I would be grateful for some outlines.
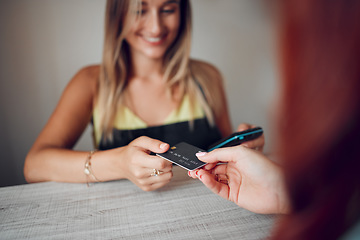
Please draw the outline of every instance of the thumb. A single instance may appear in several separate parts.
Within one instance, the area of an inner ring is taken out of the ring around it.
[[[248,123],[243,123],[239,124],[237,128],[237,132],[243,131],[251,128],[255,127],[255,125],[252,125]]]
[[[145,136],[141,136],[132,141],[129,145],[136,146],[150,151],[156,153],[161,153],[166,152],[169,148],[169,144],[163,142],[159,140],[150,138]]]
[[[203,152],[195,153],[199,160],[200,160],[207,163],[226,162],[230,162],[234,161],[238,158],[241,153],[241,151],[245,150],[243,146],[239,145],[234,147],[222,148],[216,149],[210,152]]]

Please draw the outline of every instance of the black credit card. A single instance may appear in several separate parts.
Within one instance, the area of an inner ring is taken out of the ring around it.
[[[157,153],[156,155],[161,157],[187,170],[191,171],[206,165],[206,163],[201,161],[197,158],[195,154],[198,152],[204,152],[204,150],[184,142],[182,142],[170,147],[170,148],[167,152],[163,153]]]

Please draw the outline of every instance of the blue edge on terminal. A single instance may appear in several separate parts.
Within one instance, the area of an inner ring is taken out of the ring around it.
[[[232,141],[237,139],[241,140],[245,138],[246,136],[256,133],[264,131],[261,129],[259,129],[248,133],[243,133],[245,134],[235,136],[219,144],[208,150],[208,152],[212,151],[213,150],[221,147]]]

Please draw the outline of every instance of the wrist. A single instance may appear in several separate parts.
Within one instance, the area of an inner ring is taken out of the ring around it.
[[[92,162],[94,172],[99,179],[103,181],[109,181],[121,179],[126,178],[124,172],[124,168],[122,158],[123,147],[119,148],[111,149],[109,150],[99,151],[98,150],[94,156],[93,163]]]
[[[86,176],[86,182],[88,187],[89,185],[89,183],[92,182],[101,182],[95,175],[92,169],[92,164],[91,160],[92,160],[94,153],[95,155],[96,150],[93,150],[89,152],[84,165],[84,173]]]

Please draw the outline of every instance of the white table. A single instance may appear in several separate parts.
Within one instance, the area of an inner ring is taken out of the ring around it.
[[[89,187],[84,184],[58,183],[50,182],[31,184],[0,188],[0,239],[144,239],[148,240],[155,239],[263,239],[269,236],[275,217],[270,215],[261,215],[252,213],[214,194],[199,181],[189,178],[186,171],[174,166],[174,178],[168,185],[156,191],[150,192],[144,192],[129,181],[125,180],[95,184]]]

